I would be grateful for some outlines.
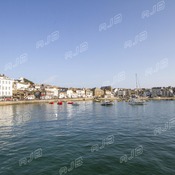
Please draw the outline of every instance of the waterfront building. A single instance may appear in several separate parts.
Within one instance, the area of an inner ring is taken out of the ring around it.
[[[159,97],[163,95],[162,91],[163,92],[164,91],[162,87],[153,87],[151,90],[151,97],[155,97],[159,96]]]
[[[16,99],[21,99],[19,100],[28,99],[33,99],[34,95],[35,88],[34,87],[34,83],[31,81],[25,78],[21,77],[21,78],[14,80],[13,85],[13,98]]]
[[[76,93],[79,98],[85,98],[85,90],[83,89],[78,89],[77,88]]]
[[[172,87],[166,87],[168,88],[163,88],[162,91],[162,96],[165,97],[174,97],[174,92]]]
[[[0,75],[0,96],[1,100],[3,98],[9,98],[10,97],[11,98],[13,94],[12,92],[14,91],[12,90],[13,84],[13,80],[9,78],[3,74],[4,75]]]
[[[86,97],[88,98],[92,98],[93,96],[93,91],[89,90],[91,89],[86,89],[85,92]]]
[[[98,88],[94,88],[92,89],[93,93],[93,96],[96,97],[100,97],[104,96],[104,90]]]
[[[67,98],[66,92],[59,92],[58,98]]]
[[[66,94],[68,98],[72,98],[72,97],[74,93],[72,89],[68,89],[66,93]]]
[[[113,98],[114,96],[111,91],[107,90],[104,90],[104,98]]]
[[[119,89],[118,92],[118,96],[121,97],[125,97],[126,95],[126,90],[124,89]]]
[[[126,89],[119,88],[117,89],[118,88],[114,89],[114,91],[113,92],[115,96],[125,98],[123,97],[130,96],[131,93],[130,90]]]
[[[104,86],[100,88],[104,91],[106,90],[112,92],[112,87],[110,86]]]
[[[49,99],[58,98],[59,94],[59,89],[56,87],[50,86],[46,86],[42,85],[40,88],[41,94],[41,99]]]
[[[35,98],[35,97],[32,93],[31,95],[27,95],[25,99],[30,100],[34,100]]]
[[[26,90],[30,87],[30,83],[22,82],[20,82],[16,80],[13,82],[13,90]]]
[[[40,84],[35,84],[34,86],[36,90],[37,88],[37,90],[41,88],[41,85]]]
[[[73,92],[72,97],[73,98],[78,98],[78,94],[75,92]]]
[[[151,90],[149,89],[145,89],[143,93],[143,97],[151,97]]]

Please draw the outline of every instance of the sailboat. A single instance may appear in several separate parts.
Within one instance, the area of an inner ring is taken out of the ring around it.
[[[141,98],[136,96],[129,99],[129,104],[132,105],[144,105],[145,103],[145,101],[141,99],[139,99]]]
[[[138,95],[138,90],[137,92],[138,88],[138,84],[137,75],[136,73],[136,87],[137,95],[131,97],[128,102],[129,102],[130,105],[144,105],[145,103],[145,101],[141,99]]]

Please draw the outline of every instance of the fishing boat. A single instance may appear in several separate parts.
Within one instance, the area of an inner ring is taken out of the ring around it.
[[[49,104],[54,104],[54,102],[49,102]]]
[[[101,100],[96,98],[97,99],[92,100],[95,102],[101,102]]]
[[[79,104],[77,103],[73,103],[72,106],[79,106]]]
[[[109,106],[113,105],[113,102],[112,101],[108,101],[106,100],[100,104],[103,106]]]
[[[74,102],[71,101],[67,102],[67,104],[74,104],[72,103]]]
[[[64,103],[62,101],[58,101],[57,104],[58,105],[62,105]]]

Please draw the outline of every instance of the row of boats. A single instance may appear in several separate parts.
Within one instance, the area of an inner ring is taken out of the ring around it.
[[[111,101],[106,101],[106,100],[100,104],[103,106],[106,106],[113,105],[113,102]],[[79,106],[79,104],[74,102],[67,102],[67,104],[69,104],[73,106]],[[63,102],[62,101],[58,101],[57,104],[58,105],[63,105]],[[49,102],[49,104],[54,104],[53,100],[52,102]]]
[[[137,96],[133,97],[131,97],[128,102],[130,105],[145,105],[146,103],[146,102]],[[102,106],[110,106],[114,104],[112,100],[106,100],[102,101],[99,99],[94,99],[94,102],[100,102]],[[79,104],[75,102],[69,101],[66,103],[69,104],[73,106],[79,106]],[[63,105],[63,102],[62,101],[58,101],[57,104],[58,105]],[[49,102],[49,104],[54,104],[53,100],[52,102]]]
[[[128,102],[129,105],[145,105],[146,103],[146,101],[141,99],[142,98],[140,98],[136,96],[137,97],[131,97]],[[94,99],[94,102],[100,102],[102,106],[110,106],[114,104],[112,100],[105,100],[101,101],[100,99]],[[69,104],[73,106],[79,106],[79,104],[75,102],[70,101],[66,103]],[[62,101],[58,101],[57,104],[58,105],[63,105],[63,102]],[[49,102],[49,104],[54,104],[54,102]]]
[[[128,101],[129,105],[145,105],[146,103],[146,101],[137,96],[133,96],[135,97],[131,97]],[[100,104],[103,106],[108,106],[113,105],[113,101],[109,100],[105,100]],[[94,99],[94,102],[101,102],[101,100],[99,99]]]
[[[67,104],[69,104],[73,106],[79,106],[79,104],[75,102],[69,101],[71,102],[67,102]],[[58,105],[63,105],[63,102],[62,101],[58,101],[57,104]],[[52,102],[49,102],[49,104],[54,104],[53,100]]]

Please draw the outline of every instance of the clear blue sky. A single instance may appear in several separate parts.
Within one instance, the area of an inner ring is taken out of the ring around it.
[[[139,79],[140,87],[167,86],[175,86],[175,19],[175,0],[107,0],[0,0],[0,6],[0,73],[3,73],[12,78],[25,77],[37,83],[47,83],[60,86],[73,87],[93,87],[111,84],[115,87],[135,88],[135,75],[137,72]],[[65,54],[69,51],[75,52],[76,48],[80,46],[84,42],[88,43],[88,49],[74,56],[70,59],[65,60]],[[99,31],[99,24],[106,23],[109,27],[111,19],[112,21],[118,13],[122,15],[122,21],[105,30]],[[55,31],[59,31],[59,39],[52,41],[42,47],[36,49],[36,43],[41,40],[47,43],[47,38]],[[28,55],[28,59],[21,64],[17,64],[11,69],[4,69],[8,63],[15,65],[16,59],[25,53]],[[124,46],[126,41],[131,40],[134,42],[138,35],[139,39],[134,46],[125,48]],[[161,2],[165,2],[165,7],[156,8],[153,12],[153,7]],[[147,32],[147,37],[144,41],[140,41],[140,33]],[[142,12],[148,9],[151,16],[142,18]],[[153,69],[152,73],[147,76],[144,75],[148,68]],[[118,76],[121,72],[125,72],[125,78],[121,80]],[[165,58],[168,63],[163,65]],[[156,65],[158,66],[156,71]]]

